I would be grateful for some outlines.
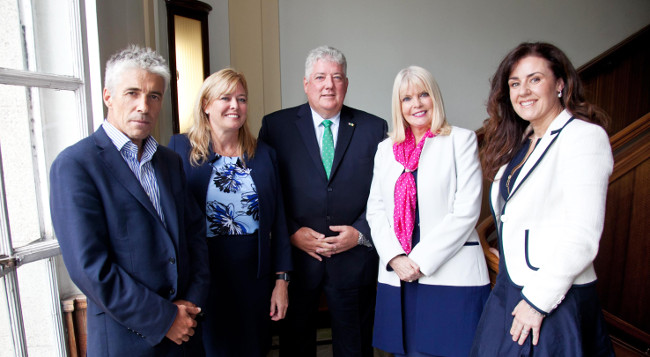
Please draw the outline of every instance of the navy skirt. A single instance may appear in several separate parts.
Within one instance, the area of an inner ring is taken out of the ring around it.
[[[472,344],[473,337],[484,305],[490,292],[489,284],[484,286],[463,287],[426,285],[415,282],[401,282],[401,288],[379,283],[377,294],[377,304],[373,337],[373,346],[397,356],[467,356]]]
[[[270,346],[270,309],[271,281],[270,277],[257,278],[258,258],[258,233],[240,236],[221,236],[208,238],[211,280],[208,304],[205,309],[205,320],[203,324],[203,340],[207,356],[249,356],[253,357],[266,356]]]
[[[562,303],[542,321],[539,340],[537,346],[532,346],[532,336],[528,337],[522,346],[513,341],[509,331],[512,325],[513,319],[512,312],[517,304],[522,300],[521,289],[512,283],[507,275],[505,267],[501,264],[496,284],[487,302],[478,327],[470,356],[483,356],[487,357],[500,356],[541,356],[565,356],[580,357],[615,356],[612,348],[598,299],[595,284],[572,287],[567,293]]]

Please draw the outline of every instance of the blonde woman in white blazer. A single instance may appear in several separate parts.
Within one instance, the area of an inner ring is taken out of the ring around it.
[[[441,94],[433,76],[423,68],[412,66],[398,72],[393,89],[393,131],[388,139],[380,143],[375,158],[374,171],[367,211],[367,216],[375,247],[380,257],[373,346],[398,356],[467,356],[481,312],[490,290],[486,264],[475,228],[480,209],[482,178],[475,135],[472,131],[447,125]],[[408,205],[403,197],[411,197]]]
[[[596,276],[593,265],[603,227],[608,179],[612,171],[613,162],[609,139],[603,127],[608,121],[607,115],[584,100],[582,87],[576,71],[564,53],[555,46],[545,43],[523,43],[508,54],[493,77],[488,109],[490,117],[486,122],[485,140],[481,155],[486,177],[493,178],[490,201],[500,241],[500,268],[496,284],[489,298],[479,325],[471,356],[613,356],[611,343],[607,334],[595,287]]]

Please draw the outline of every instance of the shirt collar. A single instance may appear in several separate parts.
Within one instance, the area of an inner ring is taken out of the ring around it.
[[[315,128],[316,126],[317,128],[321,124],[324,119],[315,111],[310,107]],[[330,118],[328,118],[332,123],[334,125],[338,125],[340,118],[341,113],[340,110],[337,114]]]
[[[122,152],[123,149],[135,153],[137,158],[137,146],[123,133],[105,119],[101,125],[118,151]],[[142,160],[147,161],[152,157],[156,150],[158,145],[157,141],[150,135],[144,139],[144,143]]]

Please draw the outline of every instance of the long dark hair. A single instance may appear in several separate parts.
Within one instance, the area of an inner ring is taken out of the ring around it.
[[[599,108],[585,100],[583,87],[577,72],[566,55],[559,48],[547,43],[537,42],[535,43],[522,43],[507,54],[500,64],[491,81],[491,88],[488,100],[487,109],[489,117],[484,123],[485,134],[480,156],[484,174],[487,179],[493,180],[494,176],[500,167],[512,160],[516,150],[529,123],[518,116],[511,104],[509,93],[508,79],[515,65],[522,59],[529,56],[536,56],[546,60],[556,80],[562,79],[565,85],[560,98],[561,105],[572,113],[576,118],[599,125],[606,128],[609,122],[609,116]]]

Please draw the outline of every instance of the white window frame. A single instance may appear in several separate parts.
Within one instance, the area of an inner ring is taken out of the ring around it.
[[[32,134],[33,162],[35,177],[34,189],[36,193],[41,237],[25,246],[14,248],[12,244],[9,218],[7,209],[2,158],[2,149],[0,145],[0,281],[6,298],[15,356],[28,356],[25,328],[23,320],[17,271],[22,265],[38,261],[45,261],[47,265],[51,308],[55,321],[54,325],[57,351],[57,356],[66,356],[66,344],[57,277],[57,271],[54,258],[60,254],[59,246],[54,234],[50,218],[48,172],[45,151],[45,143],[41,126],[42,122],[38,88],[43,88],[74,92],[79,121],[78,133],[81,138],[89,135],[93,125],[93,105],[101,117],[101,100],[98,108],[91,98],[91,76],[94,87],[100,87],[99,54],[95,0],[66,0],[69,4],[72,33],[73,53],[73,75],[69,76],[37,72],[33,67],[25,70],[4,68],[0,67],[0,84],[24,87],[26,91],[31,91],[29,106],[31,112],[27,116],[35,119],[29,122]],[[36,44],[33,33],[33,19],[30,0],[17,0],[20,14],[20,22],[24,29],[24,45],[29,55],[34,56]],[[35,59],[29,58],[30,67],[35,64]]]

